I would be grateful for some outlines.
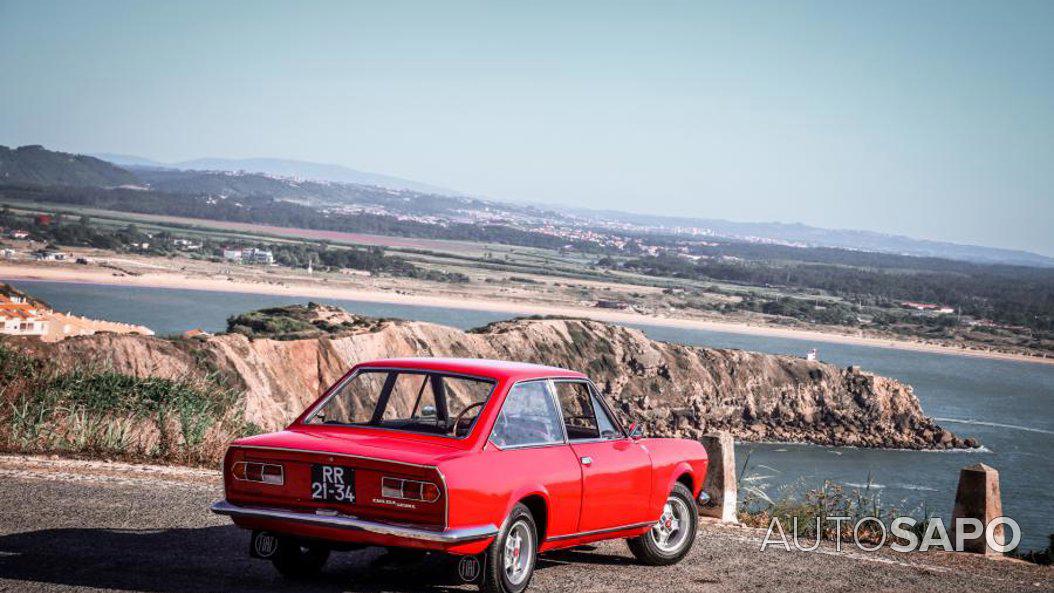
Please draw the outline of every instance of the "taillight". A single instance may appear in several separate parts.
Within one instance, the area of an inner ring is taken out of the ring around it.
[[[284,485],[284,473],[283,466],[277,464],[273,464],[243,461],[233,464],[231,471],[233,476],[239,480],[246,481],[250,481],[275,485]]]
[[[390,477],[383,477],[381,491],[382,497],[428,502],[434,502],[440,497],[440,491],[435,483]]]

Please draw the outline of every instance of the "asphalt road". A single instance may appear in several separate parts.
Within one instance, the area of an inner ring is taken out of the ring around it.
[[[333,555],[322,577],[309,583],[286,581],[268,563],[248,558],[248,535],[205,509],[221,494],[217,472],[0,455],[0,591],[128,591],[166,593],[290,591],[349,592],[476,590],[470,586],[456,584],[446,562],[430,556],[422,562],[400,563],[377,548]],[[606,542],[594,547],[542,555],[530,590],[535,591],[635,591],[658,593],[669,591],[978,591],[1054,591],[1054,569],[1012,561],[994,561],[961,554],[875,554],[836,552],[830,546],[813,553],[759,550],[763,533],[746,528],[705,526],[691,554],[677,566],[659,568],[636,565],[623,542]]]

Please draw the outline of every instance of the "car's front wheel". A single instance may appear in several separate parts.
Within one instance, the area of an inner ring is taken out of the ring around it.
[[[627,540],[630,550],[640,562],[651,565],[668,565],[677,563],[687,554],[695,540],[698,527],[698,510],[694,503],[691,491],[682,484],[678,483],[668,497],[659,520],[643,535]]]
[[[538,539],[537,528],[532,514],[523,504],[516,504],[505,523],[503,530],[490,546],[486,554],[484,576],[480,589],[489,593],[520,593],[528,588],[537,559]]]
[[[330,552],[328,548],[315,545],[307,546],[292,538],[281,538],[272,562],[279,573],[288,578],[297,579],[303,579],[313,577],[319,574],[328,559]]]

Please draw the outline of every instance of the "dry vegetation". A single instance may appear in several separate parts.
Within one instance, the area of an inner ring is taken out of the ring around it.
[[[140,378],[116,372],[102,364],[88,363],[65,370],[0,343],[0,427],[0,448],[10,451],[31,452],[56,452],[141,460],[153,460],[189,464],[213,464],[220,459],[227,443],[233,438],[259,431],[244,421],[239,392],[223,385],[213,376],[176,380],[152,377]]]

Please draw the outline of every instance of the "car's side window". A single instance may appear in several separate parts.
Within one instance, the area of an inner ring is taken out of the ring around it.
[[[601,438],[608,439],[613,439],[618,438],[620,434],[614,423],[598,397],[594,393],[593,398],[593,405]]]
[[[555,386],[563,417],[564,424],[569,440],[583,440],[600,438],[600,433],[593,405],[591,392],[587,383],[575,381],[556,381]]]
[[[501,448],[550,444],[563,442],[563,433],[561,429],[559,415],[545,381],[532,381],[519,383],[513,386],[505,400],[494,426],[490,440],[496,445]]]

